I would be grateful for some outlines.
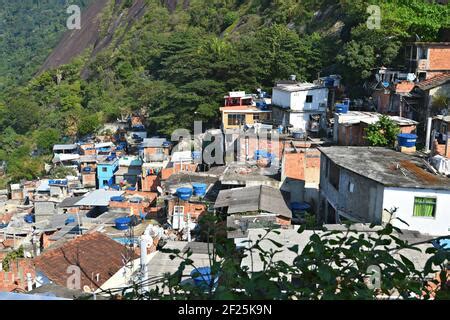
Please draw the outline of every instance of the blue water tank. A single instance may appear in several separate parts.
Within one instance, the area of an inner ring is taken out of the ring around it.
[[[75,217],[71,216],[67,216],[69,217],[65,220],[65,225],[72,223],[74,223],[76,221]]]
[[[292,133],[294,139],[303,139],[304,137],[304,132],[300,131],[297,131]]]
[[[337,104],[335,107],[335,112],[338,113],[344,113],[342,114],[348,113],[349,110],[349,106],[344,104]]]
[[[207,184],[200,183],[196,183],[192,185],[194,186],[193,187],[194,195],[203,197],[206,193],[207,188]]]
[[[291,205],[291,210],[296,211],[307,211],[312,207],[306,202],[292,202]]]
[[[193,192],[191,188],[188,188],[184,187],[182,188],[178,188],[176,191],[177,195],[180,199],[185,201],[190,199],[191,195],[192,197],[192,192]]]
[[[122,196],[114,196],[110,198],[110,201],[117,202],[124,202],[125,200],[126,199]]]
[[[404,147],[414,147],[416,143],[417,139],[417,135],[413,134],[408,134],[404,133],[402,134],[398,134],[398,136],[397,137],[399,146]]]
[[[217,276],[213,276],[211,273],[211,268],[209,267],[200,267],[191,271],[190,275],[194,281],[194,284],[198,287],[208,290],[211,286],[216,287],[217,287],[219,277]]]
[[[162,143],[162,146],[166,148],[171,146],[171,142],[170,141],[166,141]]]
[[[129,217],[122,217],[115,219],[115,225],[116,229],[121,230],[126,230],[128,227],[131,221],[131,218]]]
[[[27,215],[24,217],[24,221],[27,223],[32,223],[36,220],[35,219],[34,215]]]
[[[254,159],[256,160],[260,160],[262,158],[268,158],[268,152],[265,150],[256,150],[254,154]]]

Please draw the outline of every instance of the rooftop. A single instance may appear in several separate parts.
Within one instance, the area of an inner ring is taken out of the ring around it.
[[[436,119],[441,120],[445,122],[450,123],[450,115],[446,116],[442,115],[437,115],[439,116],[435,116],[434,119]]]
[[[262,185],[260,186],[254,186],[242,188],[236,188],[220,191],[214,206],[216,208],[228,207],[227,214],[251,212],[261,212],[270,213],[283,216],[290,218],[293,216],[288,204],[289,202],[288,196],[278,189]]]
[[[375,112],[354,111],[350,111],[346,113],[336,113],[339,123],[344,124],[356,124],[361,122],[365,123],[370,124],[376,123],[380,118],[382,114]],[[400,126],[417,125],[418,122],[407,118],[396,116],[387,116],[393,121]]]
[[[160,148],[165,146],[169,141],[165,138],[145,138],[142,143],[141,146],[145,148]]]
[[[309,90],[322,89],[327,88],[324,86],[311,83],[304,83],[287,81],[283,81],[276,84],[276,86],[272,89],[275,89],[289,92],[293,92]]]
[[[44,273],[51,281],[62,286],[67,286],[67,279],[70,274],[67,273],[68,267],[74,265],[79,266],[81,270],[81,287],[87,285],[94,289],[98,288],[123,267],[123,259],[122,255],[125,254],[125,247],[103,234],[98,232],[87,234],[67,242],[58,248],[45,251],[34,260],[37,269]]]
[[[281,252],[275,254],[273,258],[273,262],[282,261],[291,265],[298,254],[288,249],[294,245],[298,245],[298,253],[302,251],[308,243],[310,238],[314,234],[323,234],[323,231],[306,230],[302,233],[298,233],[298,225],[292,229],[286,229],[280,230],[280,233],[270,232],[267,237],[283,245],[281,249],[269,240],[264,240],[260,243],[260,247],[265,250],[280,250]],[[418,270],[423,269],[426,262],[431,255],[424,251],[433,245],[426,243],[418,246],[421,251],[407,249],[403,249],[395,253],[396,255],[401,254],[405,256],[412,261]],[[264,266],[257,253],[251,257],[248,253],[241,263],[241,267],[246,266],[255,272],[263,270]],[[403,230],[401,234],[396,234],[397,237],[411,244],[413,243],[430,240],[430,237],[422,236],[420,233]],[[258,240],[258,236],[266,234],[266,230],[262,228],[258,229],[249,229],[249,234],[248,238],[253,244]],[[348,236],[355,236],[355,234],[362,234],[366,236],[370,235],[370,232],[351,232]],[[330,237],[342,237],[342,234],[337,234]],[[343,230],[342,232],[347,232]]]
[[[76,197],[69,197],[64,199],[63,201],[58,204],[58,207],[62,208],[67,207],[72,207],[76,206],[76,203],[84,198],[83,196],[78,196]]]
[[[57,144],[53,146],[53,151],[60,151],[73,150],[78,148],[77,144]]]
[[[176,151],[178,152],[173,152],[171,159],[172,162],[189,162],[193,160],[191,151]]]
[[[319,147],[319,150],[328,158],[339,166],[364,177],[368,178],[388,187],[418,188],[429,189],[450,190],[450,179],[448,178],[433,174],[427,171],[424,158],[416,154],[411,155],[380,147],[359,147],[334,146],[330,147]]]
[[[125,191],[111,191],[103,190],[99,189],[101,190],[95,190],[89,193],[74,205],[81,206],[108,206],[110,201],[111,197],[117,196],[121,196],[124,192]]]
[[[54,158],[52,160],[53,163],[55,163],[67,161],[74,161],[79,160],[80,156],[81,155],[75,154],[55,154]]]
[[[450,82],[450,73],[445,73],[447,74],[442,74],[420,82],[416,84],[416,87],[420,88],[420,89],[425,91],[442,85]]]
[[[280,178],[278,168],[260,168],[255,164],[249,163],[245,163],[231,162],[226,168],[220,178],[221,184],[246,185],[254,183],[272,185],[270,186],[279,187],[280,183]]]
[[[126,175],[131,176],[137,176],[141,174],[141,169],[137,168],[129,167],[119,167],[119,168],[114,174],[114,176],[122,176]]]

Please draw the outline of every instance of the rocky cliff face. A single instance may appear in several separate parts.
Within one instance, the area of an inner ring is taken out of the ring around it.
[[[90,55],[91,60],[102,50],[110,45],[119,46],[123,36],[116,34],[121,29],[122,35],[129,30],[133,23],[144,15],[146,7],[145,0],[134,0],[132,5],[128,8],[123,7],[124,0],[95,0],[87,9],[83,11],[81,18],[81,29],[77,30],[70,30],[66,32],[58,44],[47,58],[38,73],[41,73],[49,69],[55,68],[61,65],[69,63],[75,57],[87,51]],[[86,77],[89,72],[84,69],[81,76]]]

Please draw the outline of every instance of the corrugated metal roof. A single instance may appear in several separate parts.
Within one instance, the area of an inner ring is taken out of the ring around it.
[[[117,196],[121,196],[124,192],[125,191],[119,191],[99,190],[94,190],[86,195],[81,200],[76,203],[77,206],[108,206],[111,197]]]
[[[227,214],[250,212],[262,211],[284,216],[290,218],[292,217],[292,213],[288,205],[287,200],[280,190],[269,186],[262,185],[260,186],[254,186],[250,187],[229,189],[220,191],[220,192],[215,203],[215,208],[228,207]]]
[[[57,144],[53,146],[53,151],[66,150],[70,150],[77,149],[77,144]]]

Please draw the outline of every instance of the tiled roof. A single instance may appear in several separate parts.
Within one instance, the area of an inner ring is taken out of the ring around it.
[[[413,89],[415,84],[412,82],[404,81],[397,84],[396,85],[396,93],[408,93]]]
[[[450,73],[445,73],[447,74],[438,75],[429,79],[420,82],[415,85],[422,90],[428,90],[444,84],[448,82],[450,82]]]
[[[126,254],[126,247],[113,240],[107,236],[98,232],[87,234],[67,242],[60,247],[46,251],[38,257],[34,259],[36,269],[42,272],[53,282],[59,285],[66,286],[68,278],[74,273],[68,272],[68,267],[73,265],[78,266],[81,270],[81,288],[86,285],[92,289],[96,289],[100,287],[109,279],[123,267],[122,255]],[[133,259],[138,257],[133,252]]]

